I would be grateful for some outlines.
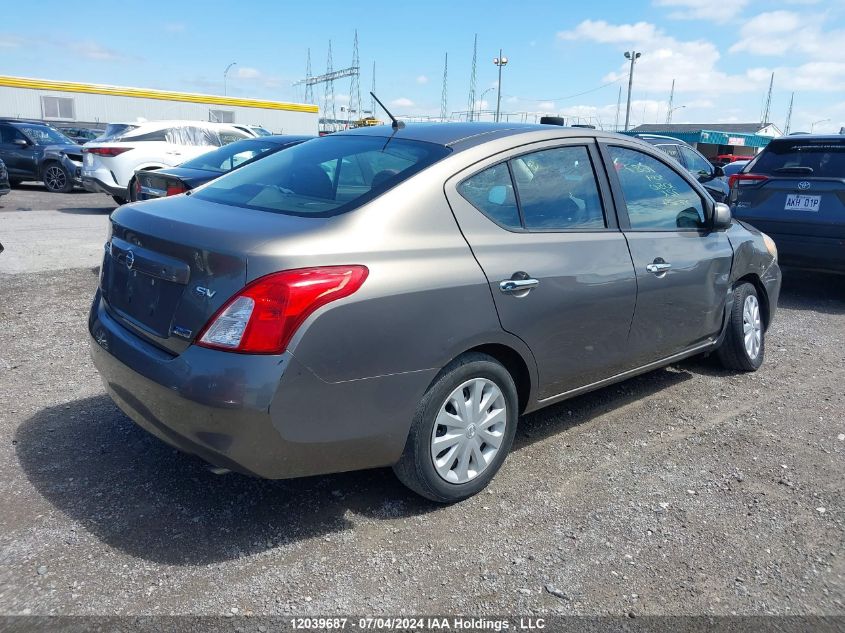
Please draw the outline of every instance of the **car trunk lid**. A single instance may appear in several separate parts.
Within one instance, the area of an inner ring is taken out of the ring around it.
[[[194,199],[184,195],[122,206],[111,215],[112,235],[106,246],[100,285],[102,299],[111,315],[142,338],[174,354],[178,354],[188,347],[212,315],[231,297],[247,285],[247,254],[273,236],[288,235],[315,225],[315,220],[252,211]]]

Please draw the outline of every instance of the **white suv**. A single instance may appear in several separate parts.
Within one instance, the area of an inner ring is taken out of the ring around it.
[[[86,190],[102,192],[112,196],[119,204],[135,199],[135,171],[172,167],[228,143],[256,136],[255,132],[234,127],[230,124],[186,121],[157,121],[156,122],[110,124],[104,135],[84,145],[82,150],[83,156],[82,181]]]

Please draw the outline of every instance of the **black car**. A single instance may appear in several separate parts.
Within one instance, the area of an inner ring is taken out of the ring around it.
[[[713,198],[717,202],[726,203],[729,195],[729,187],[723,178],[724,173],[721,167],[712,165],[709,160],[691,146],[683,141],[672,137],[648,134],[636,134],[635,136],[659,148],[677,161],[699,181]]]
[[[309,136],[275,135],[246,139],[231,143],[181,164],[178,167],[136,172],[134,198],[138,200],[157,198],[183,193],[217,178],[227,172],[274,153],[313,138]]]
[[[9,181],[7,168],[2,160],[0,160],[0,196],[8,194],[10,191],[10,185]]]
[[[774,139],[737,174],[730,177],[730,205],[736,218],[746,221],[770,235],[776,243],[783,265],[792,267],[845,273],[845,135],[815,135],[803,134]]]
[[[69,192],[76,186],[81,186],[81,176],[82,160],[81,147],[55,128],[43,122],[18,119],[0,119],[0,158],[5,162],[9,175],[10,184],[16,185],[24,181],[42,181],[47,189],[53,192]]]

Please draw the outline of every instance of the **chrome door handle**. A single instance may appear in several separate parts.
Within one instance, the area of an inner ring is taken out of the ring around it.
[[[653,263],[646,266],[647,271],[658,275],[667,271],[671,268],[671,264],[663,262],[664,263]]]
[[[530,279],[510,279],[501,281],[499,285],[501,293],[512,293],[531,290],[539,285],[539,280],[528,278]]]

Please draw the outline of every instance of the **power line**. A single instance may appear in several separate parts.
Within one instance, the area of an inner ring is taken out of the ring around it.
[[[514,97],[523,101],[535,102],[550,101],[559,101],[577,97],[597,91],[604,88],[618,83],[625,78],[621,77],[615,80],[585,91],[563,97],[549,98],[526,98],[513,95],[504,95],[508,97]]]

